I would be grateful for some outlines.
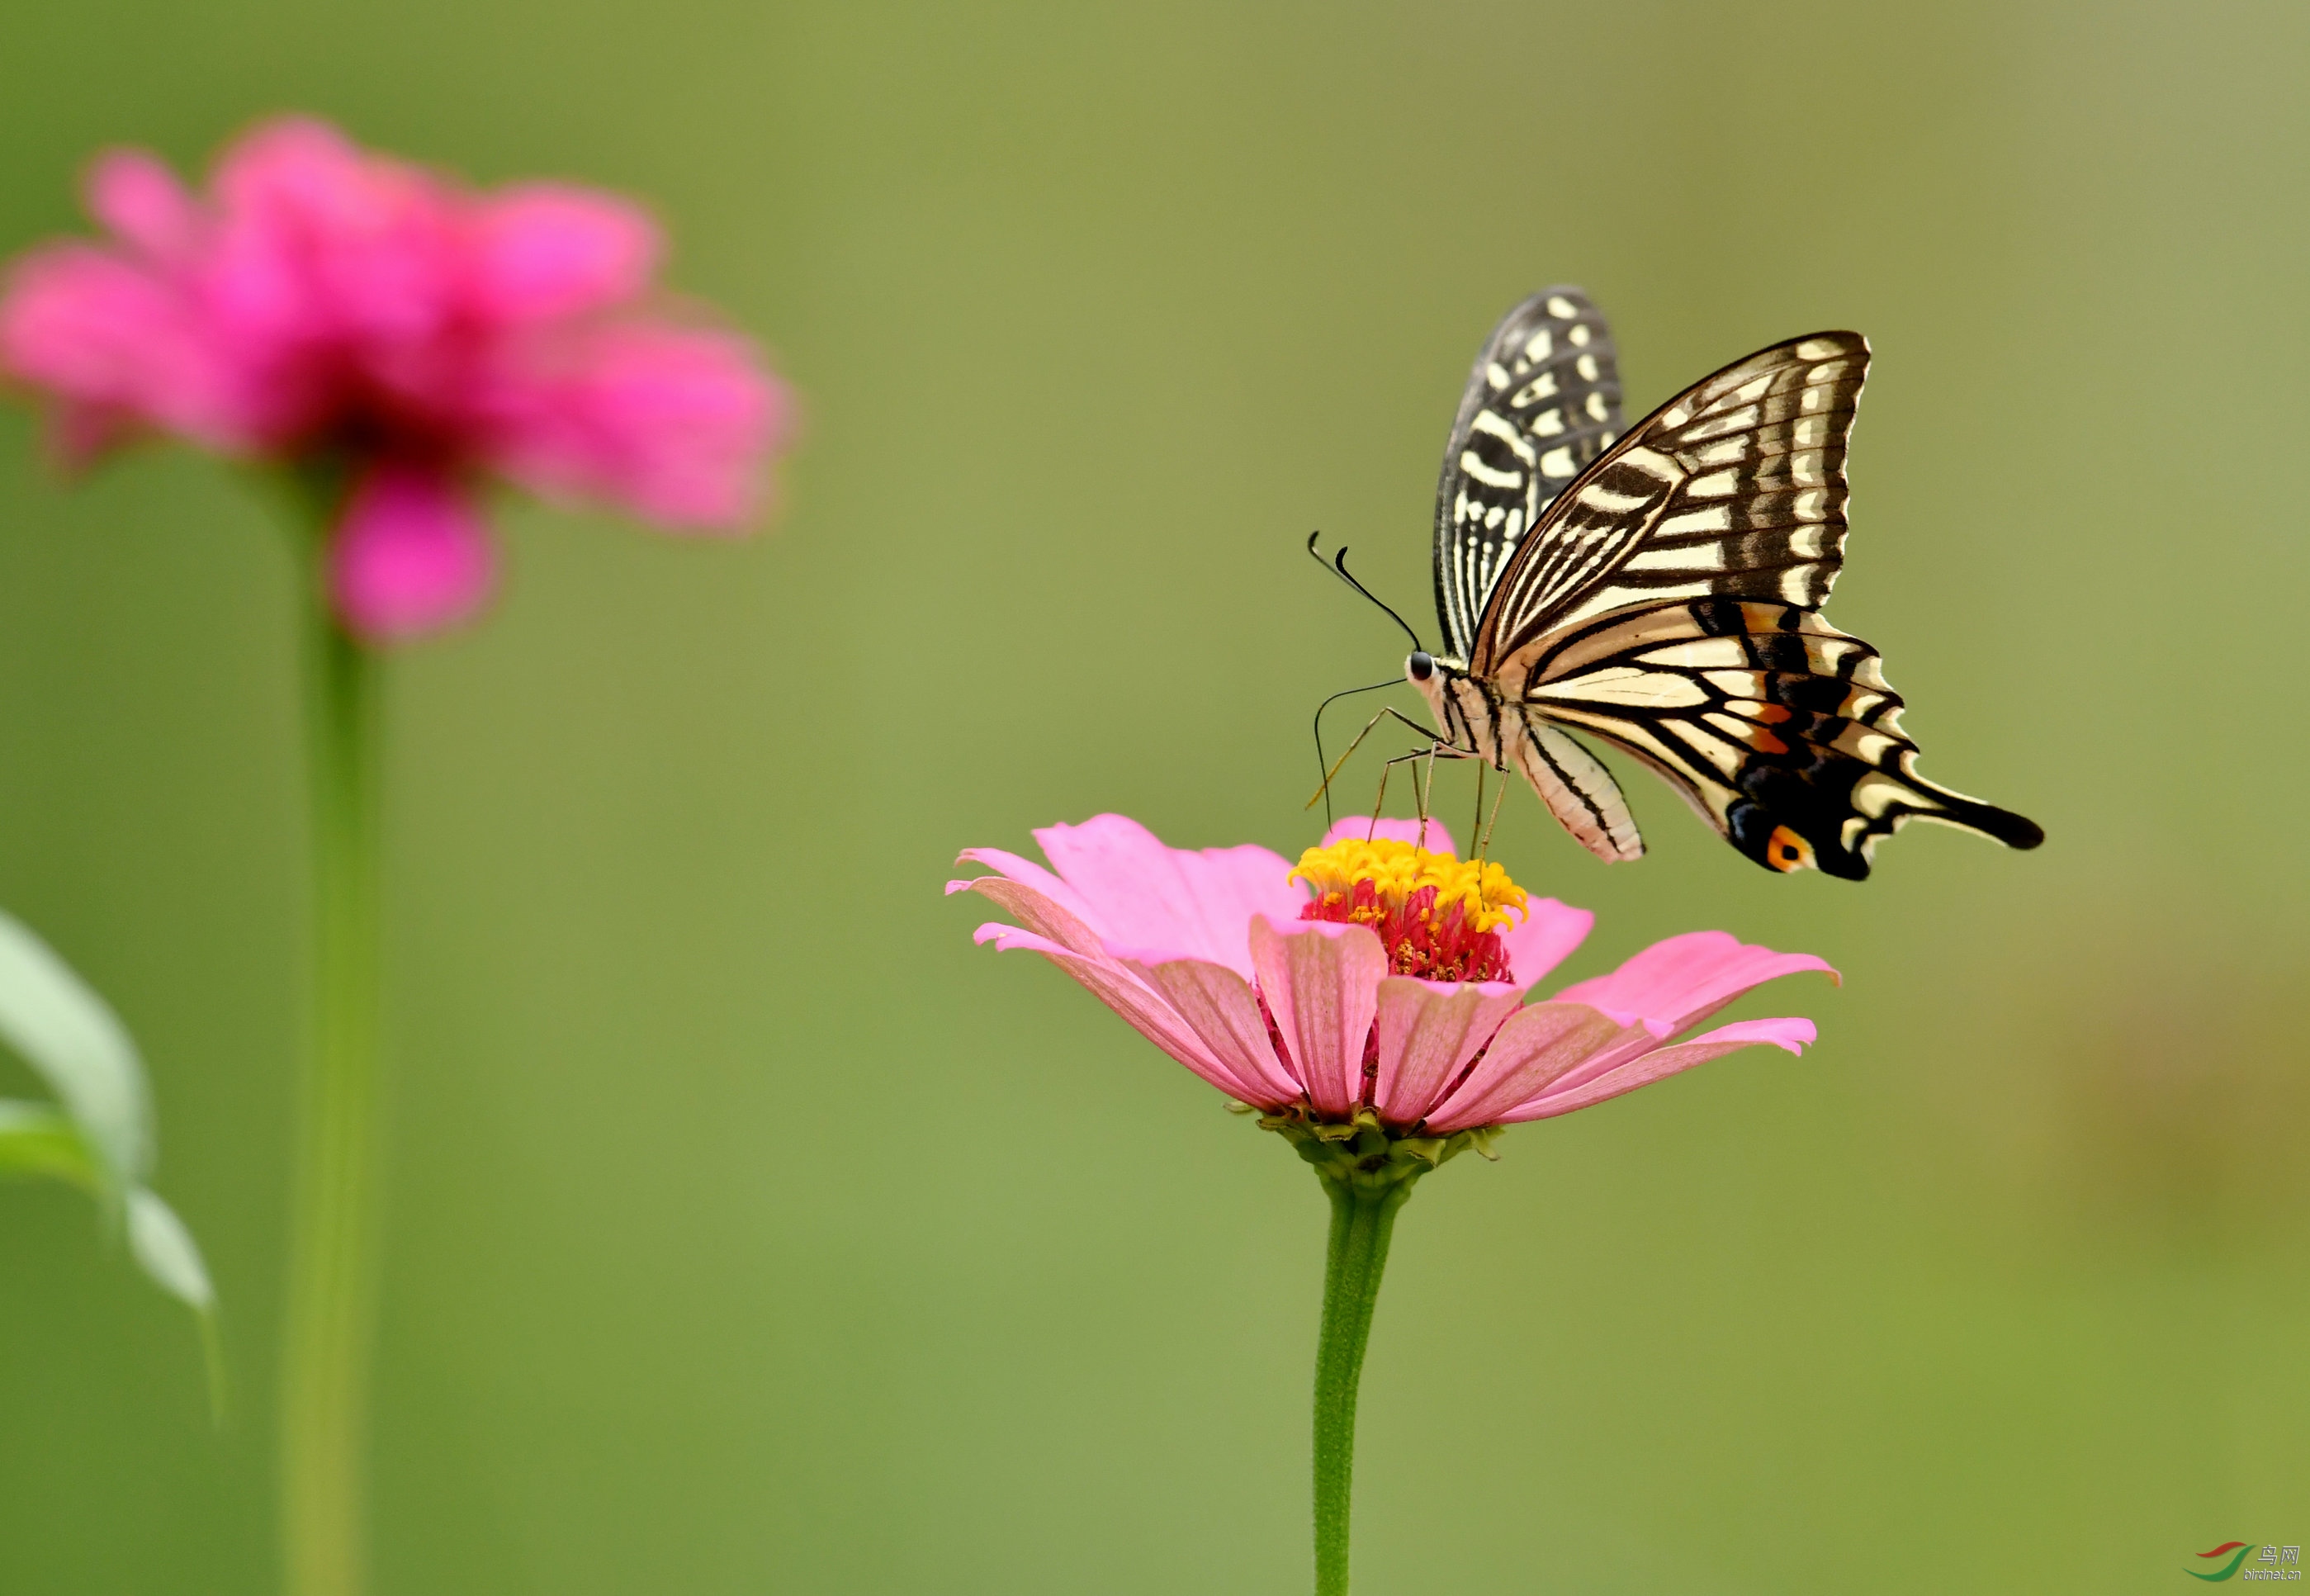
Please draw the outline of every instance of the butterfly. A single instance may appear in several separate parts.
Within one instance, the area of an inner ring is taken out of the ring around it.
[[[1434,539],[1435,590],[1446,651],[1414,650],[1405,668],[1441,728],[1437,748],[1521,772],[1571,836],[1606,862],[1637,858],[1644,847],[1624,794],[1576,732],[1647,764],[1736,848],[1767,869],[1865,879],[1875,844],[1914,819],[1950,824],[2023,849],[2044,840],[2035,822],[1924,780],[1875,648],[1830,625],[1819,613],[1842,564],[1848,496],[1845,461],[1871,350],[1859,334],[1820,331],[1769,346],[1724,368],[1624,429],[1613,344],[1606,320],[1579,289],[1559,285],[1524,299],[1498,324],[1476,360],[1444,454]]]

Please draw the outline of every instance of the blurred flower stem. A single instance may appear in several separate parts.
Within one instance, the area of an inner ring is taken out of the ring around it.
[[[1325,1173],[1321,1176],[1332,1206],[1321,1325],[1316,1355],[1313,1425],[1314,1515],[1317,1596],[1344,1596],[1350,1587],[1350,1541],[1355,1417],[1360,1373],[1396,1213],[1411,1192],[1409,1178],[1377,1189]]]
[[[326,601],[326,520],[310,542],[307,665],[316,932],[308,1052],[300,1093],[295,1195],[281,1399],[283,1546],[289,1596],[358,1596],[364,1584],[363,1462],[367,1428],[367,1385],[378,1219],[378,660],[339,623]]]
[[[301,1084],[282,1388],[282,1539],[289,1596],[358,1596],[363,1586],[366,1393],[378,1227],[378,679],[383,650],[477,618],[499,585],[484,501],[493,482],[620,506],[672,531],[736,533],[763,507],[762,469],[788,443],[793,398],[742,337],[657,289],[662,231],[636,203],[572,184],[525,182],[491,190],[359,146],[326,122],[290,116],[255,126],[227,148],[202,192],[147,151],[108,151],[91,165],[85,199],[108,237],[40,244],[11,262],[0,284],[0,377],[43,395],[59,456],[81,466],[142,437],[167,435],[279,473],[301,499],[316,906],[311,1052]],[[153,1257],[166,1257],[180,1296],[192,1292],[188,1238],[161,1235],[157,1200],[143,1206]]]

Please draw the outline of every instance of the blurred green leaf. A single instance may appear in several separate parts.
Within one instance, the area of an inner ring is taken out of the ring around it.
[[[205,1316],[215,1305],[213,1287],[198,1248],[187,1227],[164,1201],[147,1188],[137,1187],[127,1195],[127,1229],[132,1253],[149,1276],[167,1290]]]
[[[67,1117],[44,1104],[0,1100],[0,1175],[58,1178],[95,1190],[101,1178],[82,1139]]]
[[[133,1042],[109,1006],[30,930],[0,911],[0,1039],[4,1039],[54,1089],[115,1191],[124,1190],[146,1175],[151,1157],[150,1109],[143,1072]]]
[[[195,1311],[201,1338],[204,1368],[213,1418],[221,1425],[227,1408],[227,1380],[216,1317],[214,1289],[199,1249],[187,1227],[161,1198],[141,1185],[128,1193],[126,1208],[128,1237],[132,1253],[149,1277]]]
[[[30,930],[0,912],[0,1035],[56,1091],[62,1108],[22,1100],[0,1100],[0,1175],[61,1179],[93,1193],[124,1222],[130,1253],[150,1279],[199,1314],[210,1357],[213,1395],[221,1391],[213,1331],[213,1288],[198,1248],[186,1226],[163,1200],[142,1184],[153,1158],[149,1091],[133,1040],[109,1006]]]

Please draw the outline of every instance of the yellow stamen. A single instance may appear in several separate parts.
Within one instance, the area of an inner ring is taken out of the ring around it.
[[[1307,881],[1324,898],[1350,896],[1357,883],[1368,880],[1390,910],[1401,910],[1409,896],[1425,887],[1436,888],[1435,912],[1441,913],[1455,901],[1462,906],[1466,923],[1479,933],[1495,930],[1526,914],[1526,895],[1497,863],[1463,861],[1389,838],[1342,839],[1328,846],[1307,848],[1290,879]]]

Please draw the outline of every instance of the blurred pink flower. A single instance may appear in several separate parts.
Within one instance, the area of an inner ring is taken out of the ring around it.
[[[1498,929],[1496,979],[1447,983],[1396,972],[1431,956],[1401,930],[1405,898],[1352,920],[1315,917],[1351,901],[1348,892],[1310,894],[1284,859],[1255,845],[1202,852],[1168,848],[1133,820],[1112,814],[1035,832],[1052,869],[996,849],[968,849],[960,857],[997,872],[948,886],[985,895],[1021,923],[982,924],[976,940],[1039,953],[1062,967],[1172,1057],[1241,1104],[1324,1124],[1344,1124],[1367,1109],[1392,1136],[1437,1137],[1565,1114],[1595,1105],[1747,1045],[1766,1042],[1799,1054],[1817,1035],[1811,1020],[1793,1018],[1739,1021],[1683,1040],[1696,1025],[1766,980],[1802,970],[1836,974],[1821,958],[1743,944],[1723,932],[1686,932],[1647,948],[1618,968],[1532,1004],[1525,997],[1587,935],[1594,915],[1548,898],[1530,902],[1493,866],[1479,889],[1439,823],[1379,822],[1378,837],[1429,852],[1387,847],[1391,860],[1347,859],[1359,882],[1387,868],[1425,870],[1408,900],[1415,918],[1457,921],[1437,908],[1437,880]],[[1341,841],[1362,837],[1371,822],[1357,819],[1333,828],[1324,849],[1361,856]],[[1311,849],[1298,874],[1342,863]]]
[[[760,469],[787,437],[792,401],[741,337],[649,297],[662,243],[651,219],[623,199],[577,187],[530,183],[480,194],[412,164],[360,151],[324,123],[287,118],[257,127],[225,152],[205,198],[194,196],[153,156],[128,150],[100,158],[87,183],[87,204],[112,239],[43,245],[17,260],[0,309],[0,369],[48,394],[65,456],[83,463],[140,430],[172,434],[224,453],[280,463],[327,462],[348,474],[329,569],[332,598],[344,622],[370,638],[395,638],[458,620],[487,602],[495,567],[476,498],[490,473],[549,497],[597,499],[679,529],[734,528],[754,510]]]

